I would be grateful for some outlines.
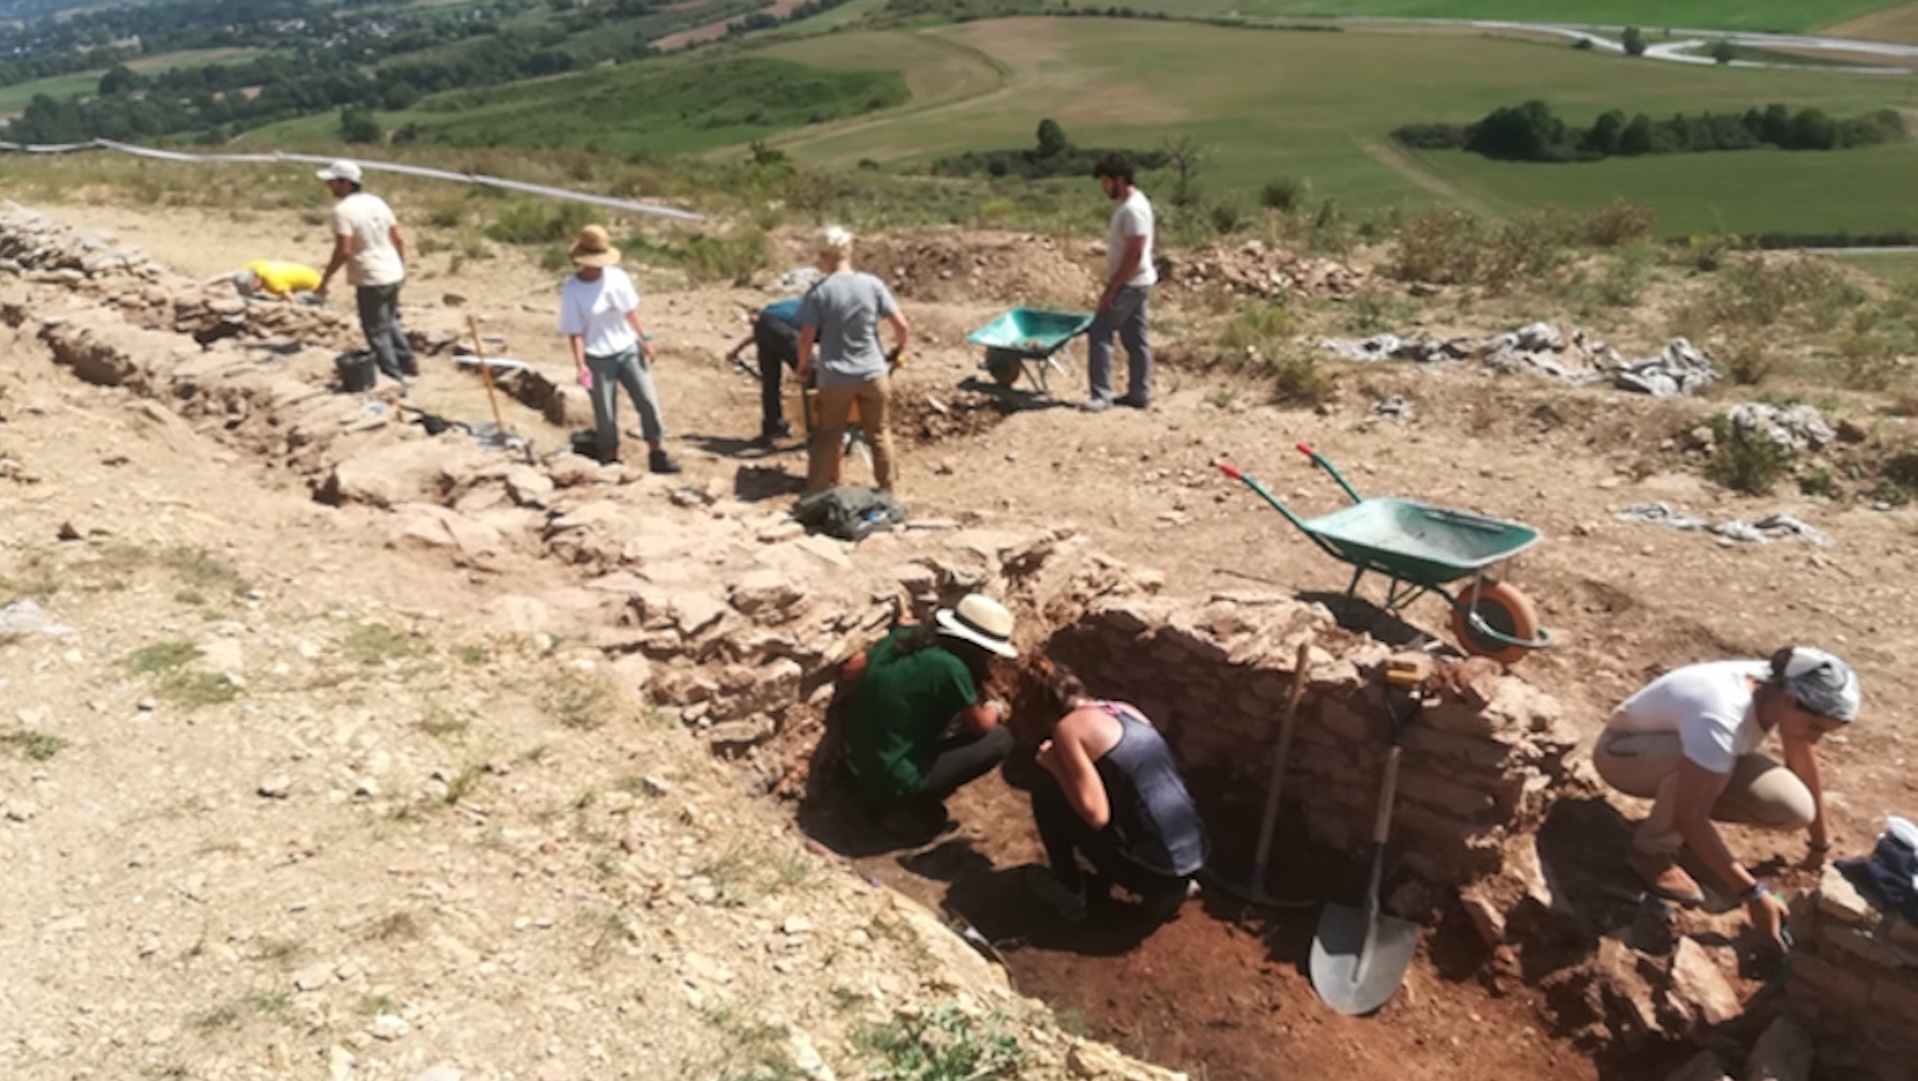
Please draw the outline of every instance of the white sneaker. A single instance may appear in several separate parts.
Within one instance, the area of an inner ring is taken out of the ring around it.
[[[1082,922],[1086,918],[1087,902],[1083,890],[1072,890],[1065,887],[1047,867],[1034,864],[1024,867],[1023,879],[1028,892],[1051,908],[1060,919],[1068,923]]]

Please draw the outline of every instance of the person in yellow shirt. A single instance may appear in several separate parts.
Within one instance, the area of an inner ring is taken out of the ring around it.
[[[296,294],[311,294],[319,291],[322,275],[318,269],[297,263],[266,260],[256,260],[248,263],[231,277],[234,286],[242,295],[251,296],[262,292],[281,299],[291,298]]]

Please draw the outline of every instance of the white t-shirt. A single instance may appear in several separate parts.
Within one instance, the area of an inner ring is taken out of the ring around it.
[[[1153,256],[1154,212],[1149,200],[1135,188],[1120,203],[1110,220],[1106,252],[1106,281],[1110,282],[1121,268],[1127,244],[1132,237],[1144,237],[1140,266],[1125,286],[1154,286],[1158,281]]]
[[[1690,665],[1666,673],[1631,696],[1614,711],[1606,726],[1607,731],[1678,734],[1684,757],[1712,773],[1730,774],[1738,757],[1756,750],[1766,737],[1755,716],[1752,680],[1765,680],[1770,669],[1764,661],[1722,661]]]
[[[377,196],[364,192],[356,192],[336,201],[333,212],[335,236],[352,237],[353,253],[347,264],[348,281],[355,286],[392,285],[403,281],[405,274],[403,263],[392,242],[391,234],[397,220],[388,205]]]
[[[562,334],[583,336],[586,355],[600,357],[613,356],[635,346],[639,339],[625,316],[639,307],[640,299],[636,287],[628,274],[618,266],[604,267],[596,281],[587,282],[575,275],[568,278],[563,286],[558,328]]]

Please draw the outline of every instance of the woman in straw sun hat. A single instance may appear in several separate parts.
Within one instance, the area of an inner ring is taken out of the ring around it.
[[[653,473],[678,473],[680,469],[663,448],[664,428],[651,369],[657,358],[639,315],[640,296],[630,276],[617,265],[621,256],[604,227],[594,224],[583,228],[568,253],[576,270],[563,284],[558,327],[568,340],[581,384],[588,389],[595,414],[597,454],[602,463],[619,461],[618,388],[624,386],[639,415],[642,434],[649,447],[649,467]]]
[[[1820,860],[1831,847],[1817,743],[1855,720],[1862,703],[1857,675],[1843,660],[1813,647],[1790,645],[1765,660],[1731,660],[1688,665],[1662,675],[1616,707],[1593,750],[1593,765],[1609,785],[1628,795],[1653,800],[1651,812],[1638,829],[1628,851],[1629,862],[1652,892],[1686,903],[1702,903],[1704,892],[1676,858],[1684,848],[1745,903],[1753,925],[1780,942],[1786,905],[1734,856],[1713,823],[1734,822],[1776,830],[1806,830],[1810,856]],[[1776,732],[1782,745],[1783,766],[1758,750]]]
[[[1002,604],[981,594],[969,594],[951,608],[938,610],[930,623],[896,628],[877,644],[846,662],[840,685],[845,722],[845,764],[862,798],[889,832],[916,837],[938,833],[948,823],[943,801],[961,786],[991,770],[1012,746],[1006,703],[987,694],[992,659],[1016,657],[1012,644],[1013,616]]]

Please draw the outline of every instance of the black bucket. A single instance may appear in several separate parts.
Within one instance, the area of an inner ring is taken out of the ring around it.
[[[347,393],[358,393],[372,390],[377,382],[376,357],[369,351],[341,353],[336,359],[336,367],[340,382],[341,391]]]

